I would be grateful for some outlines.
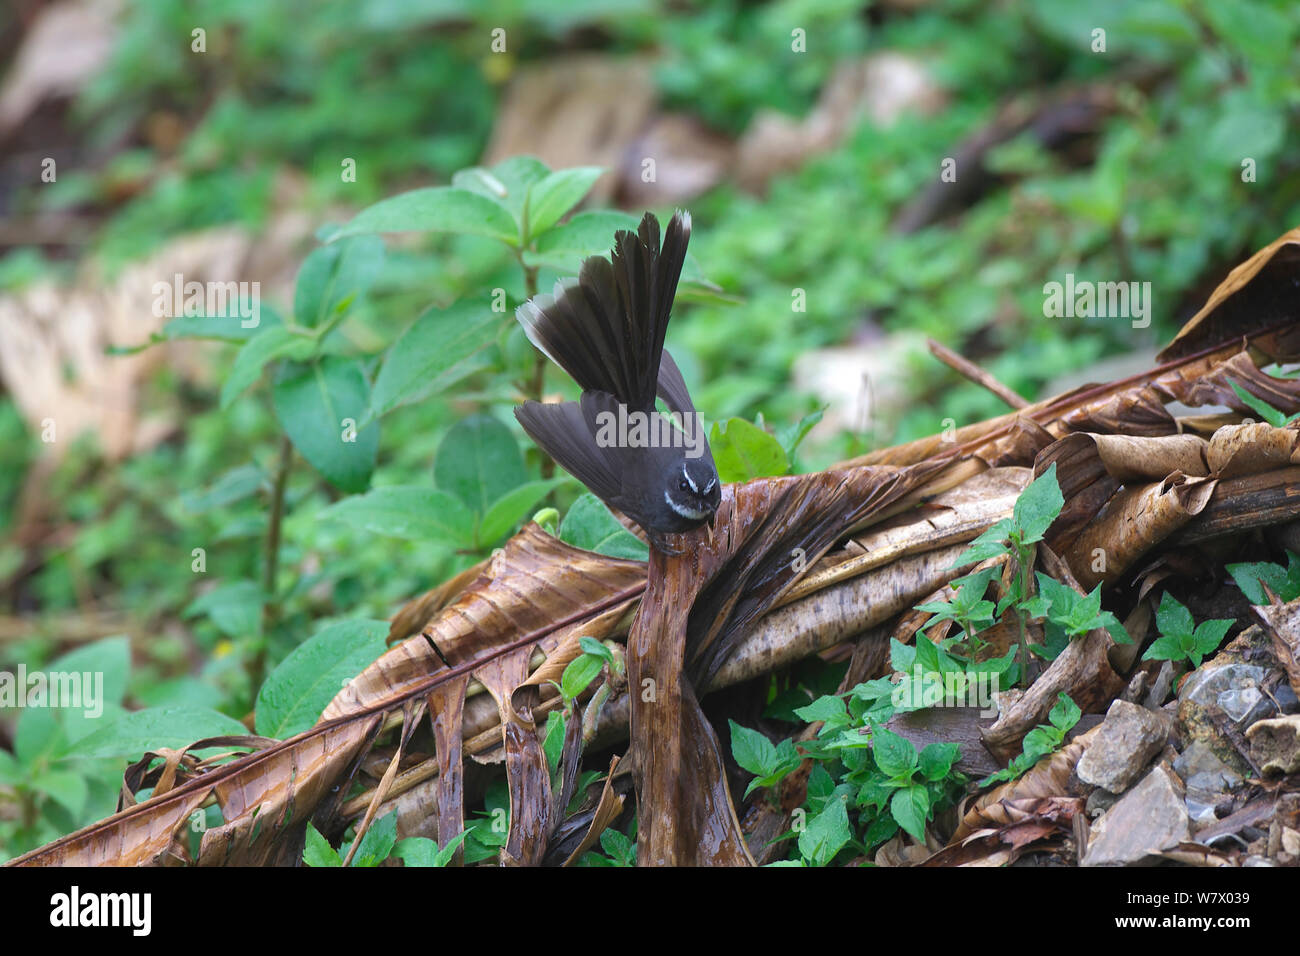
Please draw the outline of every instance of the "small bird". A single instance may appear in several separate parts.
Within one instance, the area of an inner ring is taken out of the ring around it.
[[[721,486],[703,427],[677,365],[662,346],[690,235],[690,215],[679,210],[668,223],[661,246],[659,221],[646,212],[636,233],[622,229],[616,233],[610,260],[596,255],[583,261],[577,278],[558,281],[552,294],[535,296],[515,312],[530,341],[584,389],[579,402],[545,403],[530,400],[514,409],[518,420],[535,442],[595,495],[639,524],[653,545],[665,553],[676,553],[663,536],[696,528],[713,517],[721,498]],[[662,398],[672,417],[656,410],[656,395]]]

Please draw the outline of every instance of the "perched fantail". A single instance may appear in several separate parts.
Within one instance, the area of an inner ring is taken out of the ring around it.
[[[594,256],[583,261],[578,278],[558,281],[553,294],[536,296],[518,308],[516,316],[534,345],[571,376],[584,389],[580,401],[554,404],[529,401],[515,409],[516,417],[537,444],[597,496],[641,525],[656,548],[669,551],[661,535],[689,530],[711,519],[720,501],[721,487],[704,430],[678,367],[662,346],[690,235],[690,215],[679,211],[670,220],[661,243],[658,219],[647,212],[637,232],[617,231],[611,259]],[[656,395],[662,398],[673,417],[657,412]]]

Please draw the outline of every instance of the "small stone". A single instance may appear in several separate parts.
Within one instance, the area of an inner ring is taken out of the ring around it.
[[[1282,717],[1257,721],[1245,732],[1250,745],[1252,758],[1264,773],[1290,774],[1300,771],[1300,715],[1293,714]]]
[[[1171,769],[1162,763],[1154,768],[1099,819],[1092,824],[1087,850],[1081,862],[1082,866],[1129,865],[1140,863],[1153,854],[1172,848],[1190,838],[1188,818],[1181,783]]]
[[[1209,825],[1218,819],[1217,808],[1230,803],[1229,793],[1239,788],[1244,782],[1242,777],[1230,766],[1222,761],[1206,742],[1198,740],[1189,745],[1172,763],[1173,769],[1184,782],[1186,790],[1185,800],[1190,817],[1198,826]]]
[[[1164,747],[1169,735],[1169,724],[1163,715],[1122,700],[1116,700],[1111,705],[1094,741],[1079,761],[1076,772],[1080,780],[1117,794],[1123,792],[1142,772],[1154,756]]]

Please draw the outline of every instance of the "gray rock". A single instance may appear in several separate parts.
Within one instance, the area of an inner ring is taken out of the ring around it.
[[[1183,781],[1186,789],[1185,799],[1190,818],[1199,826],[1209,825],[1218,819],[1217,808],[1231,804],[1229,793],[1239,788],[1244,782],[1242,776],[1218,757],[1210,745],[1203,741],[1198,740],[1189,745],[1173,762],[1173,769]]]
[[[1079,761],[1076,772],[1080,780],[1115,793],[1123,793],[1168,741],[1170,723],[1164,715],[1122,700],[1116,700],[1111,705],[1094,741]]]
[[[1166,764],[1159,764],[1091,826],[1087,850],[1080,862],[1084,866],[1131,865],[1140,863],[1153,854],[1172,848],[1190,838],[1189,824],[1181,781]]]

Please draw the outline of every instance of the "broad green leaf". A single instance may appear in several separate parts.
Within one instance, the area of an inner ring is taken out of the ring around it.
[[[987,529],[974,540],[969,548],[958,557],[954,563],[954,567],[958,568],[1006,553],[1008,549],[1005,542],[1012,528],[1011,519],[1002,519]]]
[[[484,515],[494,503],[509,491],[525,483],[528,477],[518,443],[508,428],[492,415],[481,414],[462,420],[452,427],[439,445],[434,462],[434,477],[437,488],[454,494],[477,515]]]
[[[827,405],[804,416],[795,424],[785,429],[778,430],[777,438],[786,454],[788,459],[793,460],[796,450],[811,429],[817,425],[822,419]]]
[[[389,628],[387,621],[355,620],[326,626],[293,650],[267,677],[257,695],[255,724],[258,735],[286,739],[313,726],[328,703],[337,695],[344,685],[384,652]]]
[[[1056,702],[1049,713],[1049,723],[1063,733],[1074,727],[1081,717],[1080,709],[1067,694],[1060,693]]]
[[[271,394],[276,415],[295,447],[320,474],[341,490],[354,493],[366,490],[375,464],[379,438],[378,422],[359,426],[369,403],[370,388],[359,361],[329,355],[314,364],[286,366],[277,378]]]
[[[525,155],[511,156],[490,168],[473,167],[459,171],[452,176],[452,186],[464,189],[489,199],[506,210],[515,225],[517,236],[522,234],[523,211],[530,188],[545,179],[552,171],[536,157]]]
[[[539,182],[533,184],[528,193],[526,222],[529,234],[526,240],[541,235],[553,226],[588,193],[594,184],[605,171],[601,166],[568,168],[552,172]]]
[[[1157,611],[1157,625],[1161,634],[1181,639],[1192,635],[1195,628],[1193,617],[1190,611],[1173,597],[1167,590],[1163,595]]]
[[[810,723],[820,721],[833,725],[843,725],[848,723],[848,715],[845,703],[841,698],[833,695],[827,695],[818,698],[809,705],[795,709],[795,714],[805,721]]]
[[[897,790],[893,795],[890,802],[890,813],[897,823],[919,843],[925,843],[925,827],[930,808],[929,794],[924,786],[914,785]]]
[[[960,746],[955,743],[932,743],[923,748],[919,755],[919,770],[926,780],[935,781],[947,775],[960,756]]]
[[[312,339],[292,332],[284,326],[273,326],[246,342],[236,355],[234,362],[223,383],[220,395],[220,409],[225,410],[247,388],[257,381],[267,363],[282,357],[304,360],[310,357],[316,346]]]
[[[518,245],[518,228],[509,211],[497,202],[475,192],[453,186],[417,189],[382,200],[362,211],[332,236],[333,242],[351,235],[386,232],[449,232],[487,236],[514,246]]]
[[[394,408],[429,397],[446,389],[477,369],[476,354],[492,342],[505,318],[492,312],[486,303],[461,301],[446,309],[430,308],[417,319],[387,350],[375,382],[369,410],[370,416],[381,416]]]
[[[731,735],[732,754],[738,765],[749,772],[761,776],[768,775],[775,766],[777,760],[776,749],[769,739],[759,731],[749,729],[729,720]]]
[[[259,302],[258,314],[254,316],[242,316],[229,309],[225,315],[180,315],[170,320],[153,338],[158,341],[185,339],[213,340],[234,343],[243,343],[261,334],[268,329],[282,325],[282,320],[278,313],[271,307]]]
[[[87,781],[80,771],[48,770],[28,782],[31,788],[45,794],[65,809],[75,818],[79,816],[85,808],[88,792]]]
[[[821,813],[811,819],[797,840],[800,852],[805,859],[819,866],[827,866],[852,837],[845,804],[841,799],[830,799]]]
[[[566,725],[566,717],[562,711],[556,710],[548,715],[543,736],[543,750],[547,761],[549,772],[553,775],[558,772],[562,756]],[[575,662],[570,662],[570,666]]]
[[[1064,502],[1056,476],[1056,466],[1054,461],[1043,474],[1029,484],[1017,499],[1013,511],[1013,523],[1021,532],[1023,543],[1028,544],[1041,540],[1047,530],[1060,513]]]
[[[370,827],[363,836],[351,863],[353,867],[361,868],[378,867],[391,853],[397,841],[397,812],[395,810],[373,821]]]
[[[518,524],[550,490],[569,479],[560,478],[527,482],[509,491],[491,505],[479,524],[477,537],[480,546],[486,547],[495,543]]]
[[[342,860],[337,851],[331,846],[326,838],[309,822],[307,826],[303,862],[307,865],[313,867],[341,867]]]
[[[561,525],[559,537],[564,541],[582,549],[615,557],[644,561],[648,560],[648,546],[624,527],[613,515],[602,501],[590,493],[585,493],[572,504]]]
[[[365,294],[381,269],[385,252],[382,240],[373,235],[359,235],[316,248],[305,259],[297,275],[294,302],[294,314],[297,324],[312,328],[319,327]]]
[[[474,518],[466,506],[452,494],[423,485],[409,486],[389,486],[372,489],[364,495],[346,497],[320,512],[321,518],[338,518],[359,529],[375,534],[412,540],[438,541],[468,547],[472,543]]]
[[[1280,565],[1265,562],[1257,563],[1241,563],[1225,565],[1238,586],[1254,605],[1268,605],[1270,601],[1264,589],[1264,584],[1285,603],[1300,597],[1300,558],[1288,551],[1288,568],[1284,570]]]
[[[51,676],[51,690],[58,683],[64,705],[54,709],[62,724],[65,740],[74,743],[123,715],[120,706],[126,695],[130,663],[129,637],[117,636],[100,640],[69,652],[52,661],[43,671]],[[80,693],[80,700],[74,692],[70,701],[62,696],[69,688],[67,682],[73,675],[79,675],[72,688]]]
[[[604,661],[600,658],[587,654],[582,654],[569,663],[562,674],[561,689],[563,696],[568,700],[572,700],[579,696],[600,673],[604,665]]]
[[[88,757],[137,757],[145,752],[162,748],[181,749],[201,739],[226,735],[243,735],[249,732],[239,721],[211,709],[184,706],[167,708],[150,708],[126,714],[110,725],[88,735],[68,750],[70,754]]]
[[[918,757],[912,742],[882,726],[872,727],[871,741],[874,759],[881,771],[891,778],[900,778],[908,776],[918,766]]]
[[[789,459],[777,439],[749,421],[739,418],[733,418],[725,422],[714,422],[710,435],[710,445],[721,481],[725,483],[747,481],[753,478],[782,475],[789,471]]]
[[[412,837],[398,841],[394,848],[392,855],[403,860],[405,867],[446,867],[451,860],[457,849],[465,840],[470,831],[464,830],[456,837],[449,841],[446,847],[440,849],[433,840],[422,837]]]
[[[608,210],[582,212],[575,215],[566,223],[553,229],[538,237],[534,245],[535,253],[527,258],[563,265],[588,256],[608,253],[613,247],[615,233],[620,230],[636,230],[639,220],[631,214]]]

